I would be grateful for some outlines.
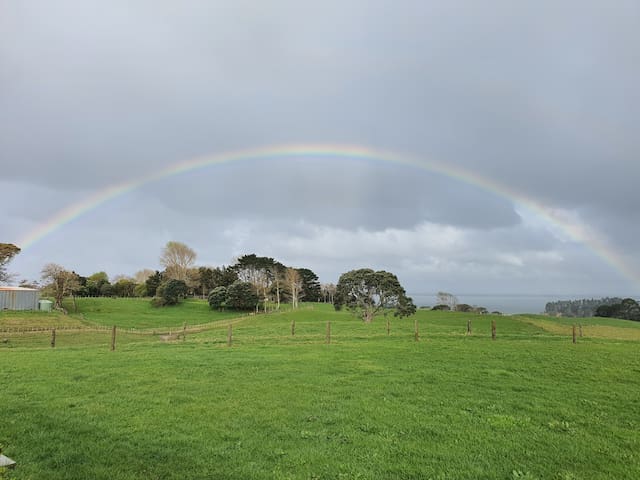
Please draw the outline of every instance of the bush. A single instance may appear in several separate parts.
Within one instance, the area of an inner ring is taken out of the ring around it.
[[[161,307],[165,306],[165,302],[163,298],[161,297],[156,296],[151,299],[151,305],[154,307]]]
[[[443,304],[438,304],[440,305],[436,305],[430,310],[432,310],[439,311],[437,310],[444,311],[450,311],[451,309],[449,305]]]
[[[187,292],[187,286],[184,281],[172,279],[162,283],[157,288],[156,293],[151,302],[152,306],[157,307],[175,305],[184,297]]]
[[[188,290],[186,283],[181,280],[170,279],[165,285],[163,293],[163,297],[167,305],[174,305],[178,303],[186,294]]]
[[[223,286],[220,286],[215,288],[209,293],[208,298],[208,303],[212,309],[220,309],[224,307],[226,303],[227,295],[227,288]]]
[[[253,310],[258,303],[258,298],[253,287],[250,283],[237,281],[227,287],[226,303],[226,307],[239,310]]]
[[[596,309],[595,316],[602,317],[610,317],[629,320],[640,321],[640,305],[634,300],[630,298],[625,298],[621,303],[610,305],[601,305]]]

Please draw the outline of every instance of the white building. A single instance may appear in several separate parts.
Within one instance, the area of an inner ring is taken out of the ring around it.
[[[14,287],[0,286],[0,310],[38,310],[39,293],[37,289],[18,287]]]

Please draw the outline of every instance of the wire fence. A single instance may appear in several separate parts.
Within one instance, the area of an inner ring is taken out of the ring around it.
[[[119,346],[140,343],[189,341],[193,343],[233,346],[238,345],[309,344],[330,344],[373,340],[387,337],[402,341],[420,342],[438,338],[458,338],[463,337],[492,339],[528,339],[541,338],[570,339],[574,344],[587,335],[582,325],[569,326],[561,332],[547,332],[543,330],[535,332],[499,331],[494,319],[489,325],[485,322],[472,326],[472,320],[461,321],[459,325],[438,325],[426,322],[421,323],[418,319],[395,323],[392,328],[389,321],[383,321],[365,328],[346,320],[333,321],[312,321],[296,322],[295,317],[289,323],[281,318],[278,322],[266,323],[247,322],[257,317],[252,314],[243,316],[194,325],[170,326],[151,328],[129,328],[101,325],[90,326],[0,327],[0,347],[47,347],[58,348],[68,346],[107,346],[114,351]]]

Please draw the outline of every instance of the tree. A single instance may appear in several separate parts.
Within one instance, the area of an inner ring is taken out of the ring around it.
[[[211,308],[217,310],[221,309],[226,305],[227,293],[227,287],[221,286],[215,288],[209,293],[208,298],[208,302]]]
[[[223,286],[227,287],[235,282],[239,280],[238,276],[236,272],[232,266],[224,266],[214,268],[212,273],[213,279],[213,284],[210,288],[214,288],[218,286]]]
[[[333,304],[334,302],[334,298],[336,291],[336,285],[332,284],[333,283],[330,283],[326,284],[322,284],[321,287],[321,291],[324,304],[325,303],[329,303]]]
[[[196,295],[201,289],[201,284],[200,271],[197,267],[192,267],[187,269],[186,274],[186,278],[185,282],[188,288],[188,293],[192,295]]]
[[[431,310],[436,311],[450,311],[451,309],[452,308],[448,305],[446,304],[439,304],[432,307]]]
[[[406,292],[394,274],[384,271],[375,271],[371,269],[359,269],[342,274],[339,280],[334,304],[337,310],[345,306],[354,314],[361,317],[364,322],[370,323],[376,315],[382,313],[386,315],[389,311],[394,310],[394,316],[404,317],[414,314],[416,310],[411,298],[406,296]]]
[[[139,283],[135,285],[134,290],[134,296],[137,297],[143,297],[147,296],[147,288],[146,283],[142,282],[144,283]]]
[[[49,292],[54,299],[55,304],[55,308],[62,308],[62,302],[65,296],[71,295],[79,288],[78,275],[74,272],[65,270],[62,266],[52,263],[46,265],[42,270],[42,279],[46,284],[45,288],[47,292]]]
[[[455,311],[458,303],[458,298],[454,295],[450,293],[441,291],[437,293],[437,300],[438,304],[445,305],[449,306],[450,310]]]
[[[146,296],[151,297],[156,297],[157,289],[163,281],[163,275],[160,271],[155,271],[155,273],[148,278],[145,283],[146,289]]]
[[[114,289],[112,284],[107,282],[107,283],[102,284],[99,291],[99,295],[103,297],[112,297],[114,294]]]
[[[85,285],[85,291],[86,295],[91,296],[95,296],[104,295],[104,292],[108,292],[110,284],[108,277],[105,271],[101,271],[93,274],[87,277]]]
[[[226,307],[238,310],[252,310],[257,307],[258,301],[258,297],[251,283],[238,281],[227,287]]]
[[[174,241],[169,241],[163,249],[160,258],[160,264],[165,267],[166,278],[187,281],[187,270],[194,264],[196,257],[196,253],[186,245],[182,243]]]
[[[298,271],[301,277],[302,282],[301,293],[300,297],[305,299],[305,301],[318,302],[322,297],[321,285],[320,285],[318,276],[311,270],[307,268],[299,268]]]
[[[203,299],[207,292],[211,292],[216,286],[214,282],[214,269],[207,267],[198,267],[199,277],[199,284],[197,289],[202,292]]]
[[[298,308],[299,299],[302,293],[303,282],[302,277],[299,270],[292,268],[287,268],[285,271],[285,283],[288,291],[291,297],[292,308],[294,309]]]
[[[640,306],[634,299],[626,298],[619,303],[611,305],[601,305],[596,310],[595,315],[601,317],[609,317],[628,320],[640,321]]]
[[[150,269],[142,269],[144,270],[137,271],[134,275],[134,280],[136,284],[144,284],[148,278],[154,274],[154,271]]]
[[[4,283],[10,281],[11,276],[6,269],[6,265],[12,260],[14,256],[20,253],[21,249],[14,244],[6,243],[0,243],[0,283]]]
[[[36,280],[30,280],[24,279],[20,281],[19,286],[20,287],[25,288],[36,289],[40,289],[41,287],[38,281]]]
[[[610,305],[601,305],[597,307],[595,312],[595,316],[600,317],[612,317],[615,312],[615,310],[614,306]]]
[[[183,280],[170,279],[160,284],[156,291],[156,295],[152,300],[152,305],[157,307],[164,306],[169,306],[178,304],[181,298],[183,298],[186,294],[188,289],[186,284]]]
[[[271,290],[272,284],[275,280],[278,267],[276,266],[277,262],[272,258],[268,257],[260,257],[254,254],[249,254],[238,258],[235,265],[233,267],[240,281],[252,284],[256,292],[263,300],[263,305],[266,313],[267,304],[269,300],[269,294]]]
[[[120,297],[131,297],[135,296],[135,290],[136,284],[133,279],[129,278],[121,278],[112,285],[112,295]]]

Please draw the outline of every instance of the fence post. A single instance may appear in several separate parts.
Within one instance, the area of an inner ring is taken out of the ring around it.
[[[230,347],[232,346],[232,324],[230,324],[228,325],[227,342],[227,346]]]
[[[295,319],[293,319],[291,325],[291,335],[294,336],[295,334]]]
[[[417,343],[419,340],[419,330],[418,321],[416,318],[414,321],[414,338]]]
[[[386,321],[387,334],[389,337],[390,333],[390,321],[388,317]]]
[[[577,325],[573,324],[572,329],[572,340],[573,344],[576,344],[576,326]]]
[[[492,340],[495,340],[496,338],[496,321],[494,320],[492,320],[491,327]]]
[[[112,328],[111,343],[111,351],[115,351],[116,337],[116,327],[115,324]]]
[[[468,319],[467,322],[467,335],[471,335],[472,333],[471,319]]]
[[[579,337],[582,338],[583,336],[582,325],[580,322],[579,327]]]
[[[56,329],[54,328],[52,328],[51,335],[51,347],[54,348],[55,348],[56,342]]]
[[[326,343],[329,344],[331,343],[331,322],[329,321],[327,322],[326,331]]]

